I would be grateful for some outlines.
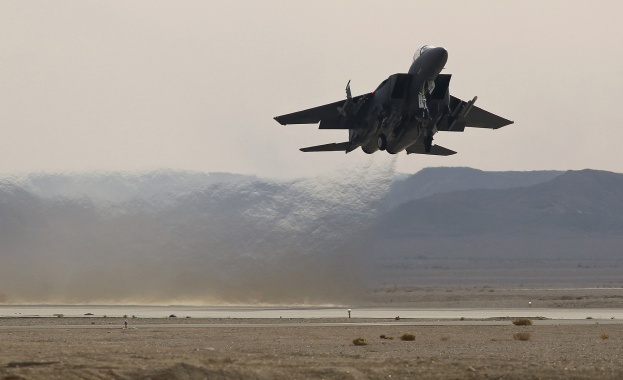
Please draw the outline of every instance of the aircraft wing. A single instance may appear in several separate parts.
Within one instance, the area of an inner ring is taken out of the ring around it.
[[[476,98],[469,102],[466,102],[451,95],[450,108],[458,111],[458,117],[448,128],[449,131],[463,131],[465,127],[469,127],[493,129],[497,129],[514,123],[511,121],[482,109],[474,105]]]
[[[274,119],[282,125],[293,124],[315,124],[321,121],[321,120],[336,119],[339,114],[338,107],[344,106],[346,100],[342,100],[336,102],[300,111],[275,117]],[[361,95],[352,98],[352,101],[356,103],[360,98],[366,95]]]

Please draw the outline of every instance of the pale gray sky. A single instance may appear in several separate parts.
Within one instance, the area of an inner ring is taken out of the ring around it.
[[[275,177],[309,176],[375,159],[358,150],[352,153],[299,153],[299,147],[348,140],[346,131],[320,131],[314,126],[280,126],[272,117],[342,99],[346,82],[350,79],[354,95],[372,90],[390,74],[407,71],[415,49],[426,43],[444,47],[450,52],[445,72],[453,74],[451,94],[467,100],[478,94],[477,105],[516,122],[498,131],[469,129],[464,133],[436,135],[436,143],[460,152],[447,158],[399,154],[397,170],[411,173],[428,166],[469,166],[486,170],[575,169],[590,168],[623,172],[623,124],[619,112],[623,106],[623,45],[619,40],[623,32],[623,1],[296,1],[289,0],[237,1],[4,1],[0,2],[0,173],[41,171],[142,170],[164,168],[247,173]]]

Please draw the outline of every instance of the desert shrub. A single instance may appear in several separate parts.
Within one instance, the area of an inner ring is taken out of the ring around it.
[[[602,333],[600,336],[601,339],[604,340],[609,339],[609,335],[605,333]]]
[[[589,316],[585,318],[588,320],[593,319],[593,317]]]
[[[129,315],[125,314],[124,313],[123,318],[128,318],[128,316]]]
[[[512,323],[517,326],[528,326],[532,325],[532,320],[528,318],[520,318],[513,320]]]
[[[448,341],[449,339],[449,337],[447,336],[443,336],[439,339],[442,341]]]
[[[369,344],[364,340],[366,339],[361,338],[357,338],[353,340],[353,344],[356,346],[363,346]]]
[[[524,332],[519,332],[521,333],[517,333],[513,334],[513,338],[514,340],[527,341],[531,339],[531,337],[530,333]]]
[[[413,334],[405,333],[399,338],[403,341],[414,341],[415,339],[415,335]]]
[[[465,320],[465,317],[461,317],[460,320],[463,321]]]
[[[390,336],[385,336],[387,335],[383,334],[379,336],[381,337],[379,338],[384,339],[391,340],[394,338]]]
[[[176,318],[178,317],[174,314],[172,314],[168,317],[171,318]]]
[[[400,320],[400,318],[401,317],[397,316],[396,315],[395,320],[399,321],[397,320]]]

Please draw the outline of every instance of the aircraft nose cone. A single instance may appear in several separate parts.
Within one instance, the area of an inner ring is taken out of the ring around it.
[[[448,53],[447,50],[441,47],[436,47],[432,49],[430,49],[428,53],[432,56],[434,56],[434,59],[439,62],[443,62],[442,63],[444,66],[447,61],[448,57]]]

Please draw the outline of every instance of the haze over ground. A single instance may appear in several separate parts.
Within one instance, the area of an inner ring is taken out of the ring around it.
[[[623,174],[589,170],[566,172],[483,172],[465,168],[431,168],[401,180],[392,180],[393,158],[378,155],[376,163],[312,178],[278,181],[258,177],[211,175],[182,172],[155,172],[144,175],[37,175],[0,181],[0,303],[55,303],[256,304],[364,304],[369,291],[384,285],[449,286],[496,285],[621,286],[623,231]]]
[[[281,0],[216,2],[194,1],[120,1],[92,2],[62,1],[0,2],[0,172],[130,171],[166,168],[215,172],[220,171],[286,178],[320,175],[330,167],[346,168],[371,159],[359,151],[348,154],[302,154],[299,147],[346,140],[346,132],[319,131],[313,126],[279,126],[273,116],[342,99],[349,78],[354,94],[371,91],[390,74],[407,71],[414,51],[423,44],[443,45],[450,52],[446,72],[453,74],[451,93],[467,100],[478,94],[477,105],[516,122],[496,132],[470,129],[464,133],[437,135],[436,142],[460,153],[448,158],[398,155],[397,170],[412,173],[429,166],[468,166],[487,170],[598,169],[623,172],[618,143],[623,140],[623,129],[615,111],[621,107],[623,82],[623,46],[619,42],[623,3],[615,1],[473,1],[466,3],[451,1],[339,1],[294,2]]]

